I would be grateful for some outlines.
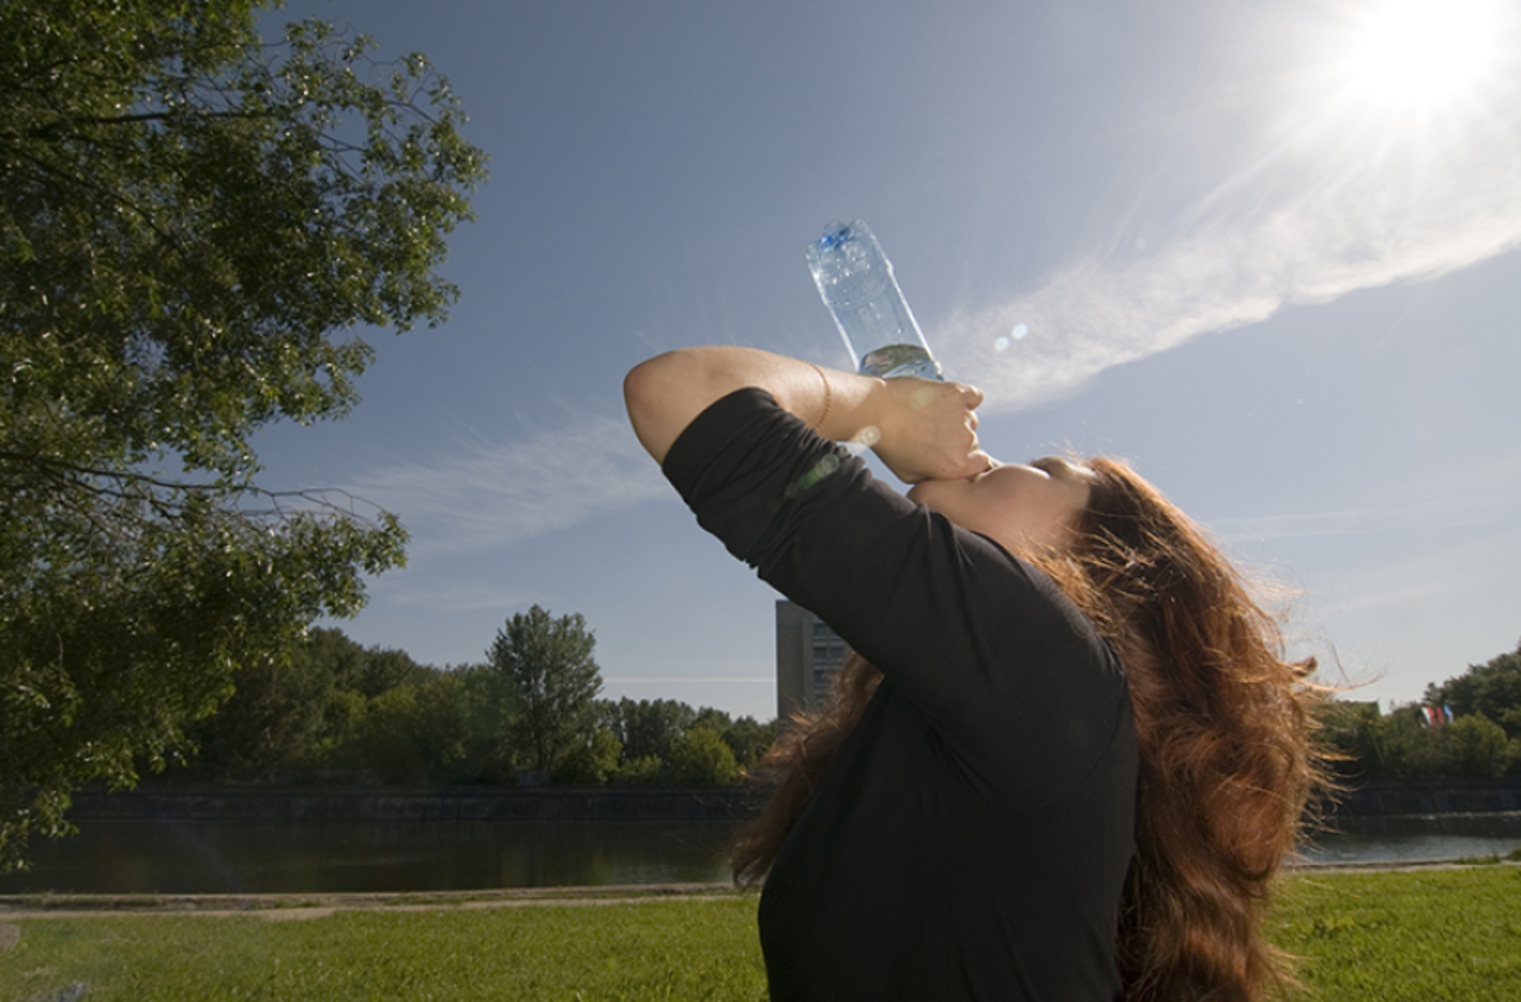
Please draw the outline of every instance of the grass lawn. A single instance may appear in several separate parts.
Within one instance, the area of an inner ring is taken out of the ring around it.
[[[11,919],[21,936],[0,958],[0,998],[8,1002],[105,1002],[246,999],[345,1002],[352,1000],[764,1000],[765,982],[755,931],[755,896],[723,895],[681,900],[657,899],[632,904],[522,905],[512,907],[345,911],[306,920],[277,922],[254,914],[214,917],[169,914]],[[1521,991],[1521,867],[1489,866],[1463,869],[1376,873],[1318,873],[1289,877],[1273,916],[1274,941],[1304,959],[1302,970],[1314,998],[1327,1001],[1515,1002]]]
[[[1311,997],[1333,1002],[1511,1002],[1521,999],[1521,866],[1483,866],[1471,868],[1372,873],[1304,874],[1289,878],[1273,910],[1271,939],[1301,959],[1301,977],[1313,990]]]

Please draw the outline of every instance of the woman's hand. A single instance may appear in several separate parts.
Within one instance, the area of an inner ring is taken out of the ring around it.
[[[983,393],[970,385],[909,377],[884,380],[870,409],[875,422],[857,434],[857,439],[870,445],[892,472],[907,484],[926,480],[966,478],[984,472],[994,465],[990,457],[980,449],[976,434],[978,422],[974,411],[983,401]]]

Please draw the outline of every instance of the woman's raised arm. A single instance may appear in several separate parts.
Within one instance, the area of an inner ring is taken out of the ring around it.
[[[753,387],[769,391],[778,404],[830,440],[859,442],[871,446],[891,470],[905,482],[973,476],[989,468],[992,460],[977,446],[975,410],[983,395],[971,386],[909,378],[888,380],[840,371],[754,349],[734,347],[703,347],[676,350],[653,358],[632,369],[624,381],[625,402],[637,437],[657,462],[661,462],[681,432],[710,404],[738,389]]]

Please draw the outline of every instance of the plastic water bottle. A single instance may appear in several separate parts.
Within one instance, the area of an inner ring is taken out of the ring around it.
[[[934,379],[943,378],[893,274],[893,270],[874,234],[864,222],[858,220],[848,223],[835,223],[826,227],[821,237],[809,245],[806,256],[809,267],[822,298],[830,312],[860,373],[888,378],[911,376]]]

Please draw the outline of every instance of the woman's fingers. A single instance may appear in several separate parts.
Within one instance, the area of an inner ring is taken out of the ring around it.
[[[910,379],[889,380],[888,395],[896,404],[885,411],[881,440],[873,447],[898,477],[908,483],[929,479],[968,478],[987,471],[991,460],[980,448],[976,432],[979,423],[974,409],[984,401],[982,392],[969,384]]]

